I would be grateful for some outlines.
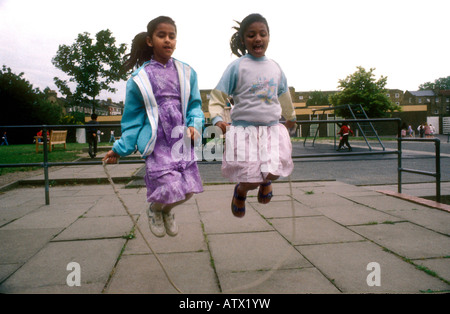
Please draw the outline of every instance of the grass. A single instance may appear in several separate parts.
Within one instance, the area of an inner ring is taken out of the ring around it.
[[[0,146],[0,164],[34,163],[43,163],[43,152],[41,146],[38,154],[35,151],[35,144],[17,144],[19,145]],[[83,148],[88,147],[88,144],[80,143],[67,143],[65,151],[61,145],[56,145],[53,151],[48,153],[49,162],[68,162],[76,160],[82,152]],[[16,167],[0,168],[0,175],[11,173],[18,171],[29,171],[42,168],[38,166],[36,167]],[[317,140],[334,140],[334,137],[321,137]],[[291,138],[292,142],[299,141],[303,141],[305,137],[297,138]],[[112,145],[106,142],[99,143],[99,146],[107,146]],[[353,140],[364,139],[357,137],[352,137]],[[308,139],[312,139],[314,137],[308,137]],[[387,138],[383,138],[383,140],[388,140]],[[314,193],[306,193],[310,195]],[[395,138],[391,139],[395,141]]]
[[[397,137],[388,136],[386,137],[380,137],[380,138],[382,142],[389,141],[397,141]],[[336,137],[318,137],[317,136],[316,141],[334,141]],[[351,136],[350,138],[349,136],[349,141],[365,141],[364,137],[360,136]],[[306,137],[291,137],[291,141],[295,142],[304,141]],[[371,136],[372,137],[367,137],[368,142],[378,142],[378,141],[375,137]],[[314,136],[308,136],[306,141],[312,141],[314,138]],[[335,141],[339,142],[339,136],[337,136]]]
[[[19,145],[0,146],[0,164],[36,163],[43,163],[43,151],[41,146],[38,154],[36,152],[36,148],[35,144],[17,144]],[[53,151],[48,153],[48,162],[69,162],[78,159],[84,148],[88,147],[88,144],[76,143],[67,143],[65,151],[62,145],[55,145]],[[38,166],[36,167],[16,167],[0,168],[0,175],[11,173],[18,171],[29,171],[42,168]],[[108,143],[99,143],[99,146],[108,146]]]

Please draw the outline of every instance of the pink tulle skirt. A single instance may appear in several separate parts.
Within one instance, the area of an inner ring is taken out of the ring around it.
[[[292,146],[288,131],[285,126],[281,124],[271,126],[250,126],[246,127],[238,126],[230,126],[226,134],[226,140],[222,163],[222,175],[234,182],[241,182],[258,183],[264,181],[268,174],[285,177],[290,175],[294,167],[292,159]]]

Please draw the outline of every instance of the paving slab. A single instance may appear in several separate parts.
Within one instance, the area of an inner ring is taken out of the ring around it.
[[[294,245],[328,243],[332,242],[355,241],[360,241],[364,239],[361,236],[354,232],[344,227],[324,216],[317,216],[313,217],[301,217],[289,218],[271,219],[270,221],[274,228]]]
[[[158,238],[153,235],[149,229],[147,217],[142,217],[139,220],[138,225],[143,234],[145,239],[147,240],[154,252],[158,254],[165,253],[192,252],[207,251],[207,245],[204,238],[201,225],[199,222],[183,223],[177,220],[179,227],[179,234],[175,237],[166,236],[162,238]],[[129,241],[124,251],[124,254],[147,254],[152,253],[138,231],[135,231],[136,238]]]
[[[54,240],[57,241],[64,241],[83,240],[107,238],[115,238],[126,237],[132,230],[133,224],[131,220],[128,216],[114,216],[110,217],[90,217],[86,218],[82,217],[78,219],[72,224],[58,235]]]
[[[259,214],[268,219],[273,218],[300,217],[305,216],[315,216],[322,215],[321,212],[314,208],[305,205],[296,200],[280,200],[274,197],[269,206],[266,204],[262,204],[255,202],[250,202],[250,204]]]
[[[343,293],[418,293],[428,291],[440,291],[447,290],[449,286],[444,282],[427,274],[393,254],[387,252],[375,244],[368,241],[360,241],[362,242],[345,243],[325,244],[309,246],[298,246],[296,247],[312,264],[323,272],[325,276],[331,280]],[[367,266],[373,262],[378,263],[379,267],[379,286],[375,285],[371,286],[367,282],[375,282],[371,274],[376,269]]]
[[[105,292],[114,294],[121,293],[170,294],[179,293],[168,280],[156,258],[150,254],[143,255],[126,255],[121,258],[118,264],[110,284]],[[157,254],[159,257],[172,281],[176,287],[184,293],[203,293],[212,294],[220,292],[219,288],[213,268],[210,262],[210,257],[208,252],[192,252],[188,253]]]
[[[4,230],[3,227],[0,231],[0,269],[4,264],[19,263],[26,263],[32,256],[38,252],[62,230],[58,228],[54,229],[53,228],[41,229],[14,229]]]
[[[388,211],[389,214],[422,226],[429,229],[445,234],[450,234],[450,214],[447,212],[433,208],[411,203],[409,208],[405,208],[392,210]]]
[[[47,245],[35,255],[24,265],[13,274],[4,284],[0,285],[0,293],[48,293],[101,293],[108,280],[110,273],[125,242],[123,239],[105,239],[101,240],[60,242],[52,242]],[[71,272],[67,270],[68,263],[75,262],[79,264],[80,268],[80,286],[71,286],[67,285],[67,279]],[[92,284],[96,284],[94,290]]]
[[[429,258],[450,256],[450,241],[448,235],[444,235],[409,222],[402,222],[393,224],[383,224],[359,226],[353,226],[349,228],[376,243],[402,256],[410,259]]]
[[[216,234],[208,235],[209,245],[211,250],[211,254],[214,259],[214,263],[218,273],[246,271],[269,270],[275,268],[279,269],[294,268],[310,266],[310,263],[306,260],[279,234],[273,230],[266,232],[239,233],[225,234]]]
[[[273,271],[258,271],[232,272],[220,277],[221,279],[221,286],[224,293],[233,294],[237,293],[252,294],[332,294],[341,293],[334,285],[331,281],[326,278],[317,268],[311,267],[297,269],[280,269]]]
[[[62,209],[60,205],[52,204],[48,206],[42,206],[15,220],[2,228],[2,230],[19,229],[33,229],[56,228],[63,230],[74,222],[77,218],[85,213],[91,205],[85,206],[71,203],[65,205]]]
[[[363,195],[365,196],[356,195],[354,196],[349,196],[348,199],[357,203],[386,212],[399,210],[404,209],[410,209],[415,206],[413,203],[399,199],[379,193],[378,195],[372,196]]]
[[[398,221],[402,221],[404,218],[397,217],[377,210],[369,207],[358,204],[354,204],[347,206],[333,206],[314,208],[319,212],[324,215],[336,222],[342,225],[348,226],[353,225],[368,224],[381,223],[389,221],[393,222]]]
[[[434,272],[441,278],[445,279],[446,281],[450,281],[450,259],[448,258],[436,258],[434,259],[426,259],[414,260],[413,262],[417,265],[421,265]]]
[[[295,199],[301,203],[311,208],[325,207],[342,206],[350,206],[354,204],[353,201],[342,197],[331,191],[327,192],[323,191],[318,191],[315,189],[311,189],[306,191],[299,191],[294,194]]]
[[[207,234],[218,233],[225,233],[248,232],[268,231],[273,230],[273,227],[268,224],[257,212],[248,205],[244,219],[239,219],[233,216],[230,206],[223,208],[219,208],[215,210],[210,210],[205,212],[201,212],[201,218],[204,224],[205,231]]]

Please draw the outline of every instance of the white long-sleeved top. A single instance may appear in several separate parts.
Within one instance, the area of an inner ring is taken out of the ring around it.
[[[252,125],[273,125],[279,123],[281,116],[290,121],[295,121],[296,117],[285,75],[279,65],[274,61],[266,57],[256,58],[248,54],[234,61],[228,66],[219,82],[215,88],[211,93],[209,104],[209,110],[213,125],[218,122],[224,120],[224,109],[228,101],[227,97],[232,96],[234,102],[234,106],[231,114],[232,124],[245,126]]]

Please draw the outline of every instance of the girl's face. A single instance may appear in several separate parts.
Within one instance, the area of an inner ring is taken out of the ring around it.
[[[248,53],[257,58],[265,56],[265,53],[267,49],[269,41],[269,33],[266,25],[262,22],[254,22],[247,28],[244,34],[244,42],[245,46],[248,51]]]
[[[168,62],[176,48],[176,30],[174,26],[170,24],[166,23],[160,23],[156,28],[151,37],[147,37],[147,45],[153,48],[153,59],[165,65]]]

